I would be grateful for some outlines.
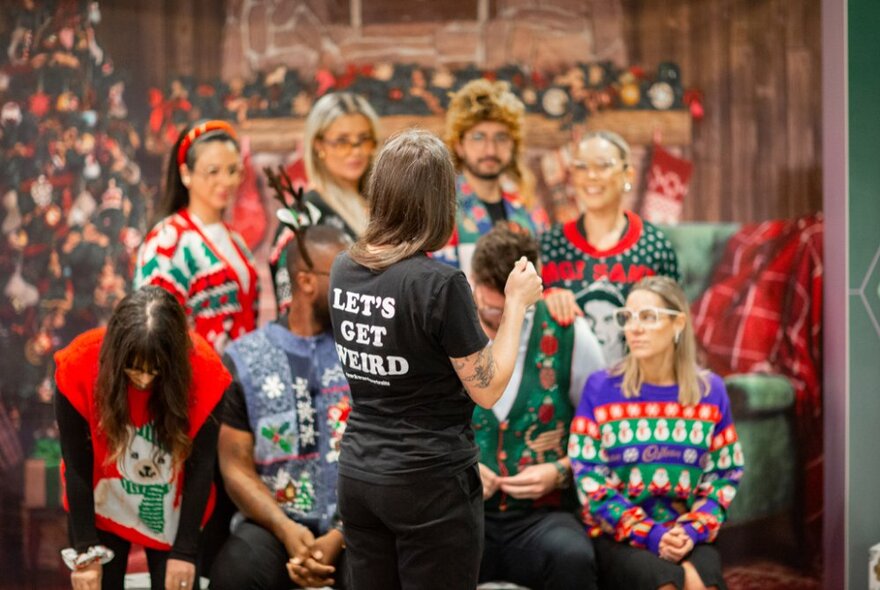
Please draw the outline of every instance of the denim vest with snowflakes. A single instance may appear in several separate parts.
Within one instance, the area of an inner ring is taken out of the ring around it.
[[[317,534],[322,534],[335,525],[337,465],[339,446],[350,409],[349,388],[339,363],[332,335],[328,333],[308,338],[296,336],[279,323],[272,323],[235,341],[226,351],[234,363],[244,394],[250,427],[254,437],[254,458],[257,472],[287,515],[294,520],[309,527]]]

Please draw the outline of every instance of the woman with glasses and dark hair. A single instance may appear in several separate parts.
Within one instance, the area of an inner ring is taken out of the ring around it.
[[[593,374],[587,382],[571,428],[569,451],[584,521],[594,539],[602,588],[633,590],[725,588],[719,555],[713,544],[743,473],[743,454],[732,419],[730,404],[722,378],[699,367],[696,362],[696,345],[687,302],[682,288],[669,277],[650,277],[637,282],[614,317],[624,331],[630,353],[613,368]]]
[[[605,131],[587,133],[573,146],[569,181],[575,193],[577,203],[582,213],[576,220],[556,226],[541,236],[542,274],[547,293],[546,302],[554,318],[564,324],[570,324],[574,315],[582,315],[591,299],[599,293],[591,293],[589,287],[596,281],[606,281],[617,287],[625,297],[632,285],[645,276],[661,275],[679,279],[677,257],[669,241],[657,228],[626,208],[625,195],[631,191],[636,172],[632,165],[629,145],[617,134]],[[606,350],[606,360],[611,363],[620,360],[621,356],[609,357]]]
[[[214,501],[213,477],[219,423],[215,415],[231,377],[210,345],[201,337],[189,331],[184,310],[170,293],[158,287],[145,287],[125,297],[114,310],[107,327],[87,331],[55,355],[56,409],[63,456],[64,501],[69,513],[69,534],[72,546],[61,553],[70,570],[73,590],[122,589],[131,542],[145,546],[153,589],[190,589],[199,580],[196,565],[200,550],[200,528],[211,513]]]
[[[351,388],[353,407],[340,448],[338,494],[353,587],[358,590],[407,588],[473,590],[477,583],[483,540],[483,503],[477,449],[470,423],[475,402],[488,409],[499,399],[513,372],[524,313],[541,296],[541,282],[532,264],[521,258],[507,280],[504,314],[492,344],[481,329],[469,283],[461,271],[427,256],[448,241],[455,224],[455,174],[448,150],[434,134],[413,130],[393,137],[379,153],[367,189],[371,214],[369,226],[358,242],[335,260],[330,276],[330,310],[337,353]]]
[[[354,240],[364,233],[369,219],[369,210],[363,193],[377,143],[379,121],[375,111],[363,97],[349,92],[338,92],[325,95],[316,102],[306,120],[303,141],[305,148],[305,166],[310,189],[305,196],[306,201],[315,206],[321,214],[320,224],[329,224],[340,228]],[[279,310],[285,310],[290,301],[290,282],[284,259],[287,244],[293,239],[293,232],[285,226],[280,226],[270,253],[270,265]]]
[[[224,211],[235,199],[242,177],[242,163],[236,133],[226,121],[211,120],[199,123],[182,131],[170,155],[165,191],[157,213],[160,220],[147,235],[138,253],[134,286],[157,285],[171,292],[185,308],[197,332],[208,340],[219,353],[231,341],[256,327],[259,286],[254,260],[243,239],[223,222]]]

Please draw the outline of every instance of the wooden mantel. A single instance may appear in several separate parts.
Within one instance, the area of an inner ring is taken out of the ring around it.
[[[692,143],[692,125],[689,111],[619,110],[610,110],[596,113],[590,116],[585,123],[576,125],[577,131],[608,130],[618,133],[632,145],[649,145],[656,131],[661,132],[664,145],[686,146]],[[256,152],[290,152],[301,141],[305,120],[292,118],[248,119],[237,126],[240,134],[250,138],[252,150]],[[566,143],[572,137],[572,129],[560,130],[560,122],[538,115],[529,114],[526,119],[526,143],[533,148],[554,149]],[[395,115],[381,118],[381,133],[386,137],[398,131],[413,127],[423,128],[442,135],[445,120],[440,116]]]

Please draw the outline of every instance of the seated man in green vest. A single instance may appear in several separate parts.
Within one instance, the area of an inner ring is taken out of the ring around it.
[[[577,501],[570,489],[571,469],[566,450],[571,420],[588,375],[605,367],[599,342],[583,318],[564,328],[551,319],[544,302],[540,300],[524,321],[516,367],[507,389],[492,409],[475,408],[473,424],[481,455],[480,464],[485,503],[485,547],[479,581],[504,580],[535,589],[584,590],[597,588],[593,546],[575,512]],[[530,234],[512,226],[499,224],[478,240],[473,258],[471,276],[479,317],[488,337],[493,338],[500,323],[505,300],[504,284],[516,261],[523,255],[538,266],[538,245]]]

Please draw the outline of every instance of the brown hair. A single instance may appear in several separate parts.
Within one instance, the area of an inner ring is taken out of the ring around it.
[[[471,270],[475,283],[487,286],[503,294],[509,274],[513,269],[517,261],[524,256],[537,267],[539,262],[539,251],[537,241],[528,231],[521,229],[519,225],[500,222],[477,241],[471,264]]]
[[[192,376],[189,355],[192,346],[185,311],[172,294],[158,287],[146,286],[126,296],[115,309],[109,321],[100,352],[96,392],[99,426],[108,439],[109,461],[115,460],[128,444],[132,426],[128,401],[129,380],[125,372],[126,368],[147,368],[157,373],[151,386],[148,410],[152,418],[156,445],[172,455],[174,462],[182,462],[190,454],[192,442],[188,435],[189,425],[189,401]]]
[[[666,308],[682,313],[686,320],[685,326],[680,334],[678,342],[675,346],[674,361],[674,375],[679,388],[679,402],[683,405],[695,405],[709,392],[709,384],[707,372],[701,369],[696,363],[696,341],[685,293],[679,284],[673,279],[663,276],[653,276],[642,279],[632,287],[630,293],[641,290],[653,293],[663,300]],[[623,375],[622,390],[626,398],[638,397],[644,379],[637,361],[631,355],[627,355],[618,365],[611,370],[611,374]]]
[[[461,161],[455,150],[455,145],[461,141],[464,134],[476,125],[485,121],[499,122],[506,125],[514,142],[513,155],[510,170],[518,182],[522,180],[524,175],[519,161],[521,156],[523,136],[522,132],[525,116],[525,105],[510,91],[508,82],[498,81],[491,81],[481,78],[468,83],[452,95],[446,117],[445,140],[451,152],[456,169],[461,167]]]
[[[455,190],[455,173],[449,153],[441,140],[431,133],[421,130],[408,130],[393,136],[377,155],[373,171],[367,185],[367,194],[371,217],[366,232],[352,247],[350,255],[355,262],[374,270],[381,270],[418,252],[436,250],[446,245],[452,234],[455,224],[456,201]]]
[[[191,131],[206,123],[205,121],[199,121],[183,129],[171,150],[167,164],[166,179],[163,193],[152,222],[157,223],[166,217],[189,205],[189,190],[183,183],[179,168],[178,157],[181,147],[186,141]],[[223,128],[216,128],[200,134],[190,141],[189,146],[185,151],[185,162],[189,169],[193,170],[201,150],[200,147],[210,142],[229,142],[240,154],[240,147],[235,137]]]

